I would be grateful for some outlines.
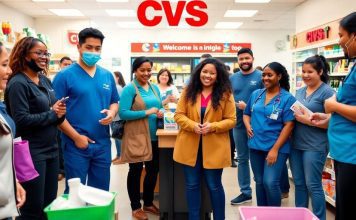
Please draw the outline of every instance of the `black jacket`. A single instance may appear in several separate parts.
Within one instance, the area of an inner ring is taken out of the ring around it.
[[[16,73],[10,80],[5,91],[5,102],[8,112],[15,122],[16,126],[16,136],[29,141],[31,155],[33,160],[36,161],[57,157],[58,155],[58,150],[56,137],[57,133],[57,126],[64,121],[64,117],[58,118],[56,114],[51,108],[57,100],[54,93],[50,80],[43,75],[39,75],[39,85],[37,85],[27,76],[23,73]]]

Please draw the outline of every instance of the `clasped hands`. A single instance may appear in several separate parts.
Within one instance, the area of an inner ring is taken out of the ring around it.
[[[211,132],[212,132],[211,123],[207,122],[203,123],[205,124],[196,123],[194,127],[194,131],[196,134],[200,134],[205,135]]]

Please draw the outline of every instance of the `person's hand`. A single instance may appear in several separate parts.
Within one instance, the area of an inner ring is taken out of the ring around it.
[[[246,106],[246,103],[244,101],[240,100],[241,101],[235,102],[236,107],[240,109],[240,110],[244,110]]]
[[[330,114],[320,113],[313,113],[310,117],[310,119],[311,123],[315,126],[320,126],[327,125],[329,121],[330,117]]]
[[[99,123],[103,125],[108,125],[112,122],[115,117],[115,115],[116,115],[114,111],[109,109],[109,110],[107,109],[105,109],[100,112],[100,113],[108,115],[104,118],[99,120]]]
[[[201,132],[204,136],[205,135],[211,132],[212,131],[211,124],[212,123],[206,122],[205,123],[201,125]]]
[[[202,125],[198,123],[197,122],[194,126],[194,132],[197,134],[202,134]]]
[[[157,109],[159,108],[153,107],[151,108],[147,110],[146,110],[145,114],[146,112],[146,115],[157,114],[159,110]]]
[[[95,143],[95,141],[91,140],[91,139],[84,135],[78,135],[74,141],[77,148],[82,149],[86,149],[88,147],[89,143]]]
[[[338,103],[336,99],[336,97],[334,94],[333,96],[325,100],[324,107],[325,109],[325,113],[331,113],[335,112],[337,103]]]
[[[175,96],[173,95],[171,95],[168,97],[169,101],[169,102],[174,103],[176,103],[177,100]]]
[[[266,158],[267,164],[270,166],[274,165],[276,163],[278,155],[278,150],[275,150],[273,147],[268,153],[267,157]]]
[[[66,113],[66,105],[63,101],[62,103],[61,100],[58,100],[52,107],[52,109],[56,114],[58,118],[59,118],[63,117]]]
[[[246,128],[247,134],[249,138],[252,138],[254,134],[253,135],[253,130],[251,126],[252,125],[250,125],[246,126]]]
[[[20,183],[16,182],[16,192],[17,204],[17,208],[19,208],[23,206],[26,200],[26,192],[23,187],[22,187]]]
[[[305,113],[304,109],[300,108],[299,111],[303,114],[299,114],[295,113],[294,115],[297,121],[304,124],[309,125],[309,126],[312,125],[310,118],[310,116],[306,111]]]
[[[159,110],[157,113],[157,118],[163,118],[164,115],[163,111]]]

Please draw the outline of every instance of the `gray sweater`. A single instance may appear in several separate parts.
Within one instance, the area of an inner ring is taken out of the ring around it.
[[[7,135],[0,135],[0,219],[2,219],[14,216],[18,216],[18,212],[16,207],[15,192],[15,182],[13,166],[13,141],[11,133]],[[10,128],[3,116],[0,113],[0,123],[10,129]]]

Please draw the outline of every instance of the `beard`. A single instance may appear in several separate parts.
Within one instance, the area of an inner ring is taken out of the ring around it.
[[[243,63],[240,67],[240,69],[246,72],[251,70],[253,65],[252,63]],[[243,67],[246,65],[247,65],[247,67]]]

